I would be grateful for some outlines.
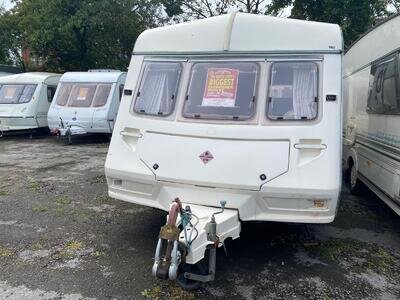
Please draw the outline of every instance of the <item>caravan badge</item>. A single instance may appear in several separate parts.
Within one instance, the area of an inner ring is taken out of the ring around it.
[[[199,156],[203,163],[206,164],[211,161],[211,160],[215,158],[214,157],[211,153],[210,151],[206,151],[204,152]]]

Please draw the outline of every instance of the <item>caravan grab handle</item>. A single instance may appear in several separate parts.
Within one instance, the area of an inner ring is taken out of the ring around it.
[[[324,144],[294,144],[294,148],[299,149],[311,149],[324,150],[328,147]]]
[[[142,134],[141,133],[137,133],[126,131],[121,131],[120,134],[124,136],[127,136],[137,138],[141,138],[142,136]]]

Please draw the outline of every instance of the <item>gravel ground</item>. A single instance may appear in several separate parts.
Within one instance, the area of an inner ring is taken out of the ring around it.
[[[400,219],[368,190],[360,197],[351,196],[344,186],[338,215],[334,223],[326,225],[301,225],[277,223],[244,223],[241,238],[227,244],[228,257],[220,248],[217,259],[217,277],[215,282],[204,285],[196,292],[183,291],[174,283],[156,280],[151,275],[151,265],[159,229],[165,219],[165,212],[109,199],[103,169],[108,143],[94,138],[81,139],[69,147],[50,137],[38,137],[32,140],[21,137],[0,138],[0,299],[248,299],[400,299]]]

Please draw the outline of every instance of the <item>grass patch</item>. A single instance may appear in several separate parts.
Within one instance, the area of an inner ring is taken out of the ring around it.
[[[353,271],[360,273],[370,270],[381,274],[389,272],[392,273],[396,273],[396,263],[398,259],[387,249],[375,244],[369,244],[351,239],[331,239],[331,240],[320,242],[318,246],[306,248],[317,256],[333,261],[347,261],[351,263]]]
[[[30,189],[36,192],[40,191],[41,187],[41,186],[40,182],[36,181],[30,181],[29,186]]]
[[[38,207],[34,207],[31,209],[35,212],[47,212],[48,210],[48,208],[44,206],[36,206]]]
[[[71,204],[72,201],[66,196],[64,195],[59,195],[61,196],[57,196],[54,201],[58,204],[63,205],[67,205]]]
[[[55,209],[54,212],[55,212],[57,216],[61,216],[65,215],[65,209],[63,207],[59,207]]]
[[[105,256],[105,252],[100,250],[95,251],[93,254],[92,252],[92,256],[96,258],[100,258]]]
[[[195,297],[194,293],[187,291],[184,290],[175,283],[176,284],[171,284],[166,286],[160,287],[162,286],[155,286],[152,288],[143,290],[141,293],[142,296],[148,299],[157,300],[165,299],[176,300],[191,300],[195,299]]]
[[[0,247],[0,258],[8,258],[12,256],[14,254],[9,250],[5,248],[1,247]]]
[[[101,195],[102,196],[98,196],[96,199],[99,203],[104,204],[109,203],[111,199],[109,196],[105,195]]]
[[[3,190],[0,190],[0,197],[3,196],[7,196],[8,194],[9,193]]]
[[[65,249],[71,251],[78,251],[82,249],[83,247],[83,243],[78,241],[70,241],[72,242],[68,242],[65,246]]]

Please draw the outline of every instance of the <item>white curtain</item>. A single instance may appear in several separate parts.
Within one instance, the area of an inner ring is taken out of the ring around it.
[[[146,76],[142,84],[141,91],[139,98],[136,109],[140,111],[143,110],[148,114],[157,114],[160,112],[169,112],[171,103],[171,95],[169,95],[168,80],[167,73],[149,71]]]
[[[315,87],[316,77],[316,71],[309,67],[303,67],[299,66],[293,70],[293,104],[295,119],[299,119],[303,117],[314,118],[316,114],[317,105],[315,101],[316,93],[316,85]]]

